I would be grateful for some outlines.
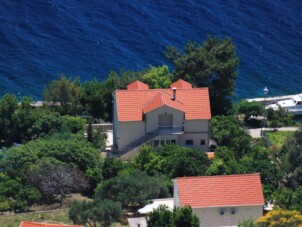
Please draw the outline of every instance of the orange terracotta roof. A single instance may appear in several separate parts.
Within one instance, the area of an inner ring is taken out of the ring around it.
[[[207,152],[207,155],[209,159],[213,159],[214,157],[214,152]]]
[[[132,83],[127,86],[127,90],[145,90],[149,89],[148,85],[140,81],[136,80],[136,81]]]
[[[260,178],[260,174],[256,173],[257,174],[245,174],[231,175],[211,176],[191,177],[187,177],[177,178],[177,182],[180,202],[181,206],[189,205],[193,208],[210,207],[242,206],[249,205],[264,205],[264,200]]]
[[[160,93],[163,92],[167,93],[171,98],[173,93],[172,89],[150,89],[146,90],[119,90],[115,91],[116,101],[117,103],[118,121],[124,122],[131,121],[142,121],[143,113],[143,109],[147,103]],[[207,120],[211,119],[210,105],[208,88],[194,88],[190,89],[176,89],[176,100],[183,104],[185,115],[185,120],[201,120],[199,119]]]
[[[23,221],[20,226],[21,227],[83,227],[83,225],[71,225],[63,224],[47,223],[41,223],[35,222]]]
[[[181,79],[179,79],[179,80],[175,82],[170,85],[171,88],[176,87],[178,89],[192,89],[192,87],[191,83],[189,83]]]
[[[143,113],[146,113],[156,109],[165,105],[178,110],[185,112],[185,109],[182,103],[177,100],[172,100],[172,96],[168,95],[166,92],[159,92],[157,95],[147,102],[143,108]]]

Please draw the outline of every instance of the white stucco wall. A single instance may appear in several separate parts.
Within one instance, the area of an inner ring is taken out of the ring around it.
[[[184,131],[185,133],[196,132],[209,132],[209,127],[210,121],[208,120],[185,120],[184,123]]]
[[[113,144],[117,146],[119,146],[119,125],[117,113],[117,102],[115,94],[113,94]]]
[[[177,208],[181,207],[180,206],[179,192],[178,188],[177,179],[173,179],[174,188],[173,190],[174,206]]]
[[[243,206],[235,207],[236,209],[236,214],[231,214],[230,211],[232,207],[223,207],[205,208],[201,208],[199,209],[193,208],[193,213],[194,213],[199,217],[201,224],[200,226],[204,227],[229,226],[236,226],[238,225],[240,221],[251,219],[256,220],[263,215],[263,206],[261,205],[259,206]],[[221,215],[219,212],[220,208],[225,208],[226,211],[224,215]]]
[[[119,122],[119,149],[123,149],[122,148],[127,146],[132,142],[140,138],[145,135],[145,122]]]
[[[179,139],[179,135],[175,134],[161,134],[163,135],[159,135],[153,138],[151,144],[151,146],[154,146],[154,141],[157,140],[175,140],[177,145],[179,140],[178,137]]]
[[[188,147],[192,148],[196,148],[201,149],[204,151],[208,151],[209,137],[208,133],[185,133],[181,135],[179,135],[179,145]],[[186,145],[186,140],[193,140],[193,145],[191,146]],[[201,145],[201,140],[205,140],[205,145]]]
[[[147,113],[146,116],[146,132],[148,133],[153,131],[157,129],[158,127],[159,115],[170,114],[174,115],[173,116],[173,126],[182,126],[184,121],[184,113],[178,110],[166,106],[162,106],[164,107],[159,108]]]

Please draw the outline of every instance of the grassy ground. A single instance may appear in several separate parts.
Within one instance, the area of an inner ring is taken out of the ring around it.
[[[68,214],[68,209],[64,209],[64,210],[53,211],[49,212],[37,213],[17,214],[4,216],[0,216],[0,226],[3,227],[19,227],[22,221],[27,220],[27,221],[40,222],[52,222],[66,224],[73,224],[73,222],[69,219]],[[112,227],[125,227],[125,226],[118,223],[115,223],[110,226]]]
[[[72,201],[89,201],[90,199],[79,194],[70,194],[65,198],[63,202],[63,207],[59,204],[53,204],[49,205],[39,206],[32,207],[32,210],[37,211],[32,213],[12,214],[0,215],[0,227],[19,227],[22,221],[45,222],[52,222],[66,224],[73,224],[73,222],[69,219],[68,214],[68,208]],[[118,223],[114,223],[111,227],[124,227],[128,225],[122,225]],[[122,221],[126,223],[126,220]]]
[[[290,131],[270,131],[272,132],[267,132],[268,139],[271,141],[273,145],[278,147],[282,147],[284,143],[288,137],[293,136],[294,132]]]
[[[72,222],[69,218],[68,215],[68,211],[66,208],[65,210],[61,210],[49,212],[37,213],[17,214],[4,216],[0,216],[0,226],[3,227],[19,227],[22,221],[27,220],[27,221],[46,222],[46,221],[53,222],[63,223],[68,224],[72,224]]]

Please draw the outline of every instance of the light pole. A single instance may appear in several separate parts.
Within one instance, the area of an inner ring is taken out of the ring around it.
[[[266,107],[265,109],[266,105],[266,97],[269,91],[267,87],[266,86],[263,90],[264,98],[264,112],[263,116],[264,114],[263,119],[264,117],[263,121],[262,134],[262,138],[264,141],[265,134],[266,118]]]

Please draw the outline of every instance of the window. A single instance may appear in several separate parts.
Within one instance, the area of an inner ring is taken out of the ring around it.
[[[176,144],[176,140],[172,140],[174,139],[170,140],[154,140],[154,142],[153,146],[156,147],[160,145],[162,146],[166,144]]]
[[[230,213],[234,215],[235,213],[236,215],[237,209],[236,208],[231,208]]]
[[[185,145],[190,146],[194,144],[193,141],[194,140],[186,140],[185,143]]]
[[[222,209],[219,209],[219,213],[220,215],[224,215],[226,211],[224,208],[220,208]]]
[[[200,145],[203,146],[205,145],[205,140],[203,138],[200,142]]]

